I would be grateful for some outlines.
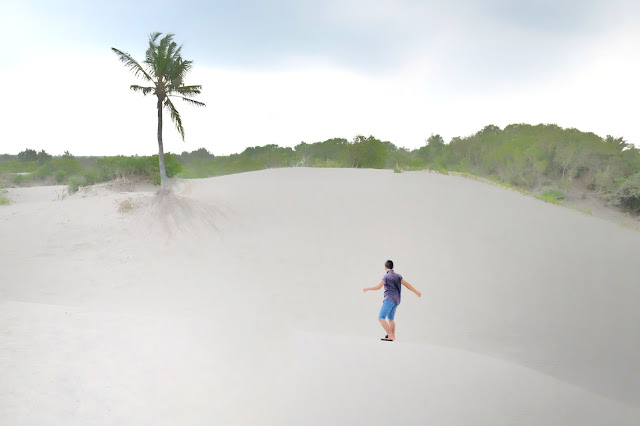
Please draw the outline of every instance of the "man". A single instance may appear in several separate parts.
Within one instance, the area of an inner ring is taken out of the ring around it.
[[[396,309],[401,300],[401,286],[403,285],[413,292],[419,297],[421,297],[421,293],[415,289],[412,285],[405,281],[401,275],[396,273],[393,269],[395,264],[390,260],[385,261],[385,268],[386,272],[381,281],[377,286],[364,288],[363,293],[372,290],[378,290],[384,286],[385,287],[384,296],[384,300],[380,311],[379,318],[380,323],[387,333],[383,341],[395,341],[395,321],[394,321]],[[385,321],[388,317],[389,322]]]

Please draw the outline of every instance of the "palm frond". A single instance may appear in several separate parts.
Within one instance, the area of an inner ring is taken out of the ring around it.
[[[162,35],[160,32],[156,32],[149,35],[149,46],[145,53],[145,63],[154,70],[156,76],[164,75],[167,64],[167,48],[172,42],[174,34],[166,34],[158,43],[158,38]]]
[[[185,86],[184,81],[187,75],[192,68],[193,61],[185,60],[181,57],[182,46],[173,41],[174,34],[169,33],[163,36],[162,33],[156,32],[149,35],[149,46],[145,53],[145,64],[148,71],[145,76],[153,75],[156,80],[148,79],[154,83],[154,87],[146,87],[135,85],[131,86],[132,90],[145,94],[156,93],[161,97],[165,94],[178,97],[196,106],[206,106],[203,102],[196,101],[191,98],[201,93],[201,85]],[[184,131],[179,114],[170,99],[166,98],[163,106],[170,111],[172,119],[184,140]],[[138,72],[146,72],[138,63]],[[134,60],[127,55],[127,59]]]
[[[181,57],[182,45],[180,45],[174,53],[174,57]]]
[[[177,56],[180,54],[176,55],[176,50],[178,47],[177,43],[176,43],[172,41],[168,46],[167,52],[166,54],[167,58],[171,60],[172,59]]]
[[[151,33],[149,36],[150,43],[155,43],[157,39],[162,33],[160,32],[153,32],[155,33]]]
[[[183,84],[186,74],[192,69],[192,65],[193,61],[185,60],[181,58],[176,58],[171,64],[167,71],[166,75],[169,82],[169,86],[172,91],[177,91]]]
[[[121,51],[115,48],[112,48],[112,51],[114,51],[120,60],[120,61],[124,63],[126,67],[132,71],[137,78],[142,74],[143,78],[149,81],[154,81],[151,77],[147,72],[136,60],[132,58],[130,54]]]
[[[174,35],[172,34],[168,34],[161,39],[159,44],[156,47],[156,52],[154,64],[158,73],[161,75],[165,75],[167,73],[167,69],[172,65],[173,59],[169,53],[171,46],[175,44],[172,40]]]
[[[156,50],[157,45],[156,42],[157,38],[162,34],[159,32],[154,32],[156,33],[151,33],[149,36],[149,46],[145,53],[145,61],[144,61],[147,65],[152,66],[154,61],[153,54]]]
[[[160,50],[161,51],[166,54],[170,45],[172,44],[173,40],[174,34],[170,33],[168,33],[160,40],[160,44],[158,46]]]
[[[202,102],[196,100],[181,96],[175,96],[173,97],[178,97],[191,104],[197,106],[202,106],[202,107],[206,106],[206,104]]]
[[[145,96],[155,91],[155,87],[145,87],[137,85],[131,85],[130,87],[132,91],[142,92]]]
[[[164,103],[164,107],[168,109],[170,113],[171,118],[181,136],[184,142],[184,129],[182,125],[181,118],[177,110],[169,98],[167,96]]]
[[[191,97],[197,95],[201,93],[202,86],[200,85],[195,85],[191,86],[181,86],[178,88],[173,91],[183,96]]]

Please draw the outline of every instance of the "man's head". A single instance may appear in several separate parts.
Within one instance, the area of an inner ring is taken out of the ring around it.
[[[385,268],[388,270],[392,270],[394,266],[393,261],[389,260],[388,259],[385,263]]]

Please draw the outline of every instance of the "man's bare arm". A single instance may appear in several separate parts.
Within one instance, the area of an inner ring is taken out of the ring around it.
[[[382,288],[384,284],[384,283],[382,280],[378,285],[371,287],[363,288],[363,292],[365,292],[371,290],[378,290]]]
[[[417,290],[409,283],[403,279],[401,282],[401,283],[411,291],[415,293],[418,297],[421,297],[421,293]]]

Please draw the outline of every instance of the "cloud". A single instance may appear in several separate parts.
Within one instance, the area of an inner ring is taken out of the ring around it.
[[[27,147],[58,153],[68,150],[75,154],[150,154],[155,152],[155,101],[127,90],[136,80],[108,50],[113,45],[141,59],[149,30],[173,30],[185,44],[184,56],[196,62],[189,82],[203,84],[204,110],[177,103],[186,128],[186,142],[182,142],[165,115],[165,149],[176,152],[204,147],[219,155],[242,151],[245,147],[273,143],[287,146],[335,137],[351,138],[360,132],[415,149],[432,133],[441,133],[446,139],[470,134],[489,124],[504,126],[513,122],[548,123],[627,138],[631,142],[640,143],[640,129],[634,116],[634,99],[640,97],[638,84],[640,32],[638,6],[619,0],[612,3],[589,1],[524,5],[500,0],[437,2],[364,0],[312,2],[187,2],[178,6],[161,3],[150,13],[149,2],[115,4],[62,1],[54,10],[49,2],[31,2],[2,8],[5,40],[17,31],[0,67],[0,78],[7,83],[0,112],[8,125],[0,130],[6,152],[17,152]]]

